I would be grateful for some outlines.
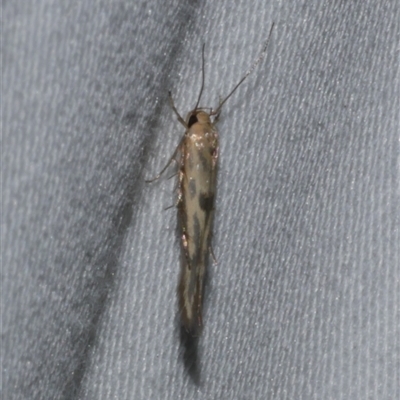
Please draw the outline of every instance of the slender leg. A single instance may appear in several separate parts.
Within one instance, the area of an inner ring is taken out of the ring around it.
[[[215,116],[213,122],[214,124],[218,122],[220,115],[221,112],[219,110],[218,112]],[[210,115],[212,115],[211,113]]]
[[[180,146],[178,145],[174,152],[172,156],[166,165],[161,171],[158,175],[153,178],[149,180],[145,180],[146,183],[151,183],[159,179],[161,176],[166,170],[170,165],[172,161],[173,161],[177,162],[175,158],[175,157]]]
[[[212,109],[210,111],[210,115],[215,117],[214,118],[213,123],[217,123],[219,119],[221,111],[222,98],[220,96],[219,101],[219,105],[217,109],[216,110]]]
[[[173,161],[177,162],[175,158],[175,157],[180,146],[181,145],[178,145],[173,154],[171,158],[168,162],[166,166],[162,169],[160,173],[152,179],[149,180],[145,180],[146,183],[151,183],[159,179],[160,177],[165,171],[168,168],[172,161]],[[180,115],[175,107],[171,92],[169,90],[169,97],[171,106],[178,119],[178,121],[186,128],[184,129],[188,129],[188,127],[186,123]]]
[[[213,259],[213,261],[215,265],[217,264],[217,260],[214,253],[212,246],[211,244],[209,247],[209,251]]]
[[[172,96],[171,91],[169,91],[169,97],[171,106],[173,110],[176,115],[179,122],[187,129],[188,129],[188,127],[186,123],[182,117],[181,117],[176,108],[174,104],[174,102]]]
[[[179,174],[179,171],[176,172],[172,175],[167,178],[167,180],[169,180],[175,177]],[[176,160],[173,161],[178,162]]]

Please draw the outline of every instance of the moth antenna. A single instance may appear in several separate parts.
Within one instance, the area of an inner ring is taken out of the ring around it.
[[[196,105],[194,109],[195,110],[197,109],[201,98],[204,87],[205,79],[205,58],[204,54],[205,48],[205,43],[203,43],[202,50],[202,83],[200,91]]]
[[[262,51],[259,56],[255,61],[250,68],[245,74],[243,77],[233,89],[225,98],[219,105],[217,109],[213,111],[212,111],[211,115],[218,115],[221,109],[224,104],[235,92],[238,88],[253,71],[260,62],[264,57],[267,51],[268,46],[270,39],[274,26],[274,22],[273,22],[266,42]]]

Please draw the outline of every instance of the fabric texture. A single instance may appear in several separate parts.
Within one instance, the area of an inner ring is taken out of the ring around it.
[[[400,3],[396,1],[214,1],[38,1],[16,0],[2,3],[2,77],[1,348],[2,366],[1,399],[399,399],[400,337],[399,171],[400,93],[399,53],[400,33]],[[183,116],[195,105],[201,82],[201,45],[205,43],[206,83],[201,105],[215,107],[258,57],[274,21],[274,29],[266,57],[224,106],[218,125],[221,145],[213,247],[218,263],[210,263],[204,308],[204,333],[192,349],[180,339],[176,292],[180,265],[175,210],[163,210],[175,202],[174,164],[159,181],[146,184],[167,163],[184,132],[170,108],[167,93],[171,89],[177,108]]]

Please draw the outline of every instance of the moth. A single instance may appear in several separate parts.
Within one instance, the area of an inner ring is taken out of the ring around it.
[[[202,83],[195,107],[187,115],[184,120],[177,110],[170,91],[169,98],[172,109],[185,131],[184,135],[168,163],[156,177],[146,182],[152,182],[158,179],[174,160],[179,164],[178,179],[178,198],[177,202],[179,231],[181,247],[181,273],[178,288],[178,298],[181,321],[183,326],[188,333],[195,337],[200,335],[203,326],[202,313],[204,282],[209,253],[212,254],[211,245],[219,152],[219,143],[218,132],[215,125],[221,112],[222,107],[265,56],[274,24],[272,26],[268,38],[262,51],[251,67],[228,95],[221,101],[216,109],[199,106],[204,86],[205,77],[204,44],[202,48]],[[175,160],[179,153],[179,160]]]

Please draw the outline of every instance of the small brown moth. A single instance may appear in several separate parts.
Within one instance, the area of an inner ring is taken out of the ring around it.
[[[178,195],[177,207],[182,255],[182,267],[178,290],[179,306],[182,324],[188,333],[196,337],[200,334],[202,326],[202,308],[204,280],[208,256],[211,250],[211,243],[219,148],[218,132],[215,126],[223,105],[233,94],[264,57],[274,25],[273,23],[268,38],[260,55],[232,91],[223,99],[215,110],[211,108],[199,107],[204,85],[204,44],[202,50],[202,84],[195,108],[187,114],[186,121],[181,117],[175,106],[170,91],[169,97],[172,108],[178,120],[185,127],[185,133],[169,162],[155,178],[146,182],[152,182],[158,179],[175,158],[180,153],[179,168]]]

